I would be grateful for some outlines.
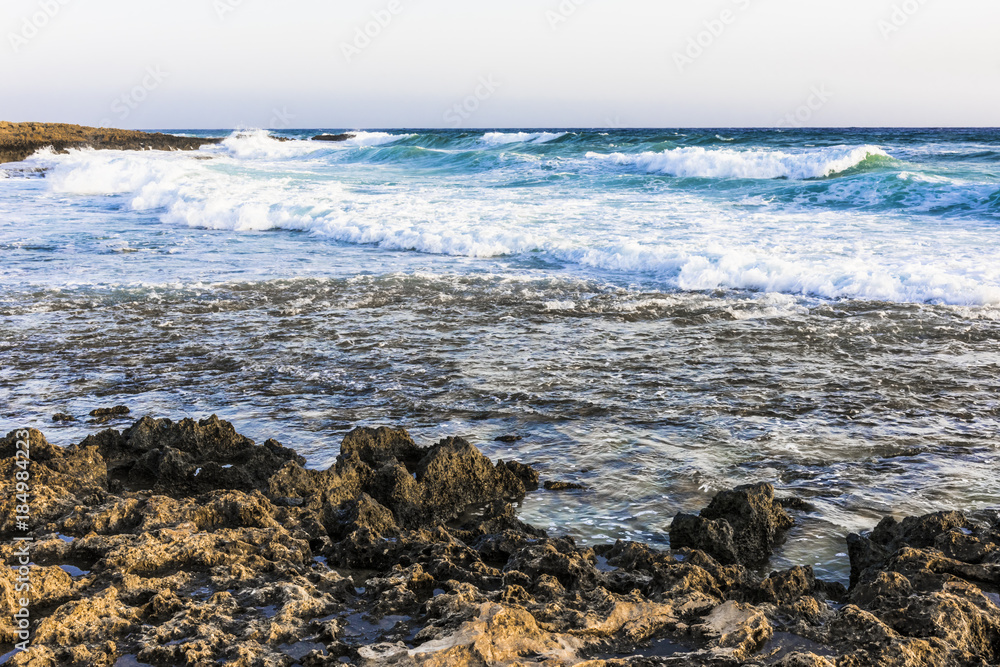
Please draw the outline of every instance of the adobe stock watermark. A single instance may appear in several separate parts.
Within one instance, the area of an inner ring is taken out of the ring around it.
[[[242,6],[245,0],[213,0],[213,7],[220,21],[225,20],[226,16]]]
[[[38,4],[39,9],[29,16],[23,18],[18,32],[9,32],[8,37],[13,51],[17,53],[41,32],[59,13],[62,7],[68,4],[72,0],[40,0]]]
[[[149,95],[155,90],[170,76],[169,72],[164,72],[160,66],[146,68],[145,75],[140,82],[125,93],[113,100],[110,107],[111,111],[116,114],[119,121],[124,121],[144,102],[148,99]],[[105,127],[112,123],[110,119],[105,118],[100,125]]]
[[[14,602],[12,615],[18,641],[15,645],[15,653],[30,649],[31,631],[30,593],[32,592],[31,545],[34,540],[30,535],[29,525],[31,514],[31,472],[30,431],[19,429],[16,434],[15,467],[13,489],[14,524],[16,531],[13,537],[14,548],[9,565],[16,573],[14,589]]]
[[[282,109],[272,108],[272,116],[267,129],[287,129],[291,127],[291,122],[295,119],[295,115],[289,112],[286,107],[282,107]]]
[[[911,19],[926,4],[928,0],[906,0],[900,4],[893,4],[891,13],[887,19],[880,19],[877,24],[884,40],[889,40],[893,34],[900,31]]]
[[[687,45],[683,50],[674,52],[673,58],[678,71],[683,74],[686,68],[692,65],[721,38],[730,26],[737,22],[740,11],[744,11],[750,8],[753,0],[731,0],[732,4],[736,6],[736,10],[727,8],[721,11],[717,18],[703,21],[704,29],[688,39]]]
[[[474,114],[479,110],[483,102],[491,98],[502,84],[491,75],[480,77],[478,84],[471,94],[445,111],[442,118],[454,128],[459,128]]]
[[[557,7],[546,11],[546,18],[553,32],[559,29],[561,25],[569,21],[572,16],[577,12],[580,7],[588,2],[588,0],[562,0]]]
[[[802,128],[811,121],[816,113],[820,111],[835,94],[827,88],[825,83],[818,86],[812,86],[805,103],[793,111],[788,113],[775,124],[777,128]]]
[[[356,26],[353,40],[349,42],[341,42],[340,47],[346,61],[350,63],[372,44],[403,10],[401,0],[390,0],[385,8],[371,12],[372,19],[361,26]]]

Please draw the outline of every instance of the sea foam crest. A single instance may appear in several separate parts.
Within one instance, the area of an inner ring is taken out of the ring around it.
[[[820,149],[798,153],[767,150],[707,149],[700,147],[684,147],[661,152],[646,152],[639,154],[626,154],[620,153],[604,154],[589,152],[587,158],[609,162],[618,165],[635,166],[649,173],[659,173],[680,177],[726,179],[773,179],[782,178],[796,180],[822,178],[846,171],[863,163],[871,157],[891,157],[878,146],[865,145],[858,147],[841,147]]]
[[[565,131],[561,133],[541,132],[534,133],[522,132],[513,133],[495,132],[491,132],[485,134],[481,139],[482,142],[490,146],[497,146],[515,143],[528,143],[539,144],[546,143],[566,135]]]
[[[221,147],[208,147],[208,151],[224,151],[230,155],[242,159],[285,159],[299,157],[322,150],[325,145],[297,140],[280,140],[272,136],[267,130],[257,129],[236,131],[221,142]]]
[[[57,193],[88,195],[104,195],[136,193],[151,185],[173,182],[187,173],[189,161],[181,159],[150,159],[140,152],[124,151],[98,151],[91,149],[69,150],[66,155],[57,155],[51,152],[37,153],[32,157],[32,161],[48,166],[47,180],[50,189]]]
[[[395,134],[384,132],[353,131],[348,133],[354,136],[342,142],[336,142],[334,145],[350,147],[371,147],[384,145],[415,136],[414,134]]]
[[[46,181],[55,192],[87,194],[121,194],[132,210],[153,212],[167,224],[230,230],[294,229],[342,242],[445,255],[488,257],[536,254],[588,273],[587,269],[655,279],[659,284],[684,290],[744,289],[835,298],[855,298],[973,305],[1000,304],[1000,269],[993,250],[983,249],[972,263],[964,253],[924,251],[939,237],[928,230],[922,240],[905,243],[880,241],[874,248],[847,248],[839,235],[829,239],[821,234],[795,237],[795,243],[774,242],[774,235],[749,238],[733,232],[752,219],[721,209],[705,217],[703,201],[694,210],[692,237],[673,238],[669,229],[650,228],[646,217],[626,217],[610,232],[606,225],[583,229],[564,226],[567,201],[543,202],[527,216],[507,199],[455,198],[442,208],[439,192],[417,193],[405,188],[368,196],[324,179],[317,182],[277,174],[271,179],[232,172],[239,160],[223,153],[211,160],[198,160],[188,153],[123,152],[86,150],[63,155],[39,154],[33,160],[53,165]],[[769,225],[791,230],[802,226],[786,213],[782,217],[765,216]],[[818,230],[841,223],[842,213],[836,212]],[[520,222],[525,216],[548,222],[528,226]],[[880,234],[876,219],[870,234]]]

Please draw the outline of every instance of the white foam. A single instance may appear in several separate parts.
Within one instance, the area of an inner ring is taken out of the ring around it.
[[[566,132],[558,133],[543,132],[533,133],[521,132],[513,133],[491,132],[485,134],[481,139],[482,142],[491,146],[497,146],[515,143],[529,143],[540,144],[548,142],[566,135]]]
[[[335,145],[349,147],[371,147],[384,145],[415,136],[412,134],[396,134],[380,132],[353,131],[348,134],[353,134],[354,136],[342,142],[336,142]]]
[[[267,130],[256,129],[252,130],[241,130],[234,132],[222,142],[220,146],[209,146],[202,150],[217,153],[220,149],[235,157],[242,159],[284,159],[300,157],[325,149],[324,145],[318,143],[295,140],[282,141],[272,137]]]
[[[153,160],[138,152],[116,151],[96,151],[91,149],[71,150],[65,156],[52,153],[36,154],[33,159],[47,164],[50,168],[47,180],[50,189],[56,192],[69,194],[96,195],[122,194],[139,192],[151,183],[171,182],[189,171],[186,161],[176,160]]]
[[[639,154],[614,153],[610,154],[588,153],[588,158],[618,165],[635,166],[648,173],[660,173],[680,177],[730,179],[772,179],[783,178],[799,180],[827,177],[859,165],[871,156],[890,157],[886,152],[874,145],[819,149],[796,153],[768,150],[707,149],[700,147],[684,147],[661,152],[646,152]]]
[[[708,201],[696,193],[671,190],[630,193],[599,200],[586,189],[539,198],[535,192],[488,188],[456,189],[445,184],[403,184],[381,187],[375,192],[343,186],[328,177],[277,171],[265,174],[225,150],[212,160],[197,160],[192,153],[72,151],[67,155],[39,155],[36,159],[52,166],[46,182],[52,191],[66,194],[121,195],[129,208],[152,213],[167,224],[235,231],[281,229],[299,230],[339,242],[376,245],[384,249],[478,258],[527,255],[569,266],[574,275],[607,276],[608,272],[683,290],[743,289],[790,294],[968,305],[1000,304],[1000,248],[974,229],[962,230],[904,216],[870,215],[851,211],[770,207],[765,200],[747,198],[742,207]]]

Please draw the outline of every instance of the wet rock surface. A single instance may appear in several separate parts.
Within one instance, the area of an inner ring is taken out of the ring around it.
[[[794,523],[781,504],[775,499],[773,485],[762,483],[720,492],[698,516],[681,514],[673,520],[670,533],[671,545],[676,548],[689,547],[703,550],[724,564],[761,565],[769,560],[774,546]]]
[[[82,148],[125,150],[194,150],[205,144],[219,143],[220,139],[185,137],[166,134],[52,123],[13,123],[0,121],[0,163],[22,161],[41,148],[51,147],[57,152],[65,152],[69,149]]]
[[[70,447],[56,447],[31,429],[32,647],[11,657],[11,665],[394,665],[738,665],[829,666],[994,665],[1000,663],[1000,521],[995,513],[941,513],[898,521],[887,517],[870,534],[850,536],[851,588],[817,579],[809,566],[764,575],[757,570],[792,522],[797,503],[775,500],[773,486],[757,485],[721,492],[700,515],[679,515],[671,526],[671,552],[628,541],[590,548],[522,523],[513,504],[538,487],[538,473],[520,462],[492,462],[461,437],[422,447],[400,429],[356,429],[344,438],[336,465],[325,471],[306,469],[304,459],[272,439],[258,445],[218,418],[174,421],[145,417],[123,430],[106,430]],[[2,557],[14,559],[16,433],[0,440]],[[0,652],[15,648],[16,571],[5,567],[0,578]]]
[[[323,134],[312,137],[312,140],[317,141],[340,142],[346,141],[355,137],[355,134],[347,133],[341,134]]]

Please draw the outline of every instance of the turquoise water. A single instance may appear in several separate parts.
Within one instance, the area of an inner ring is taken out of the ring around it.
[[[996,506],[1000,352],[1000,134],[993,130],[782,131],[777,130],[683,130],[419,131],[361,132],[344,144],[307,141],[322,130],[184,132],[227,139],[192,153],[82,151],[0,166],[0,311],[2,315],[0,391],[10,423],[40,425],[61,445],[76,441],[95,427],[52,425],[50,415],[118,403],[163,416],[221,414],[253,438],[276,437],[324,467],[336,456],[340,435],[357,423],[406,425],[425,442],[450,434],[468,435],[490,454],[537,463],[546,476],[584,482],[588,492],[533,494],[521,509],[526,520],[593,542],[632,537],[666,545],[665,527],[675,512],[699,509],[720,488],[764,479],[815,504],[779,555],[779,562],[813,563],[833,577],[845,575],[845,532],[871,527],[885,514]],[[525,436],[511,446],[493,440],[510,432]]]

